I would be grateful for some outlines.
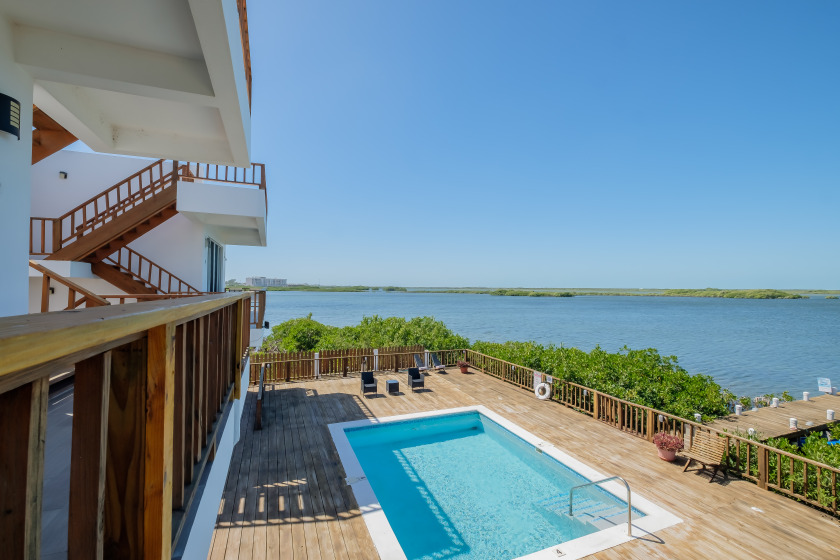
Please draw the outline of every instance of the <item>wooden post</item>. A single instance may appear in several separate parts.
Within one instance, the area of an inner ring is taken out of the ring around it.
[[[243,323],[244,309],[244,304],[245,300],[240,300],[236,303],[234,318],[235,322],[234,341],[234,358],[235,362],[234,375],[234,390],[231,397],[235,400],[241,399],[241,381],[242,373],[244,348],[242,343],[244,327]]]
[[[0,394],[0,548],[3,558],[16,559],[40,559],[41,514],[48,391],[48,379],[44,378]]]
[[[654,413],[652,409],[647,409],[647,439],[652,442],[653,440],[655,430],[654,425]]]
[[[760,489],[767,489],[768,473],[768,450],[764,447],[759,447],[758,450],[757,460],[758,464],[758,479],[757,484]]]
[[[61,250],[62,230],[61,220],[55,217],[52,221],[52,242],[51,253],[56,253],[60,248]]]
[[[146,375],[145,455],[144,484],[144,549],[146,558],[171,558],[173,458],[173,436],[175,388],[175,339],[176,329],[174,323],[170,323],[148,330],[148,351]]]
[[[146,340],[138,340],[112,350],[110,394],[108,413],[108,430],[105,495],[104,554],[106,558],[138,559],[143,557],[143,490],[145,407],[145,391]]]
[[[111,366],[111,352],[107,352],[75,364],[74,397],[68,527],[68,560],[100,560],[104,558],[104,521],[106,464]]]
[[[41,312],[44,313],[49,311],[49,298],[50,278],[45,274],[43,274],[42,279],[41,304]]]
[[[184,351],[184,411],[184,438],[185,446],[183,459],[184,463],[184,484],[190,484],[193,480],[194,455],[195,443],[195,410],[196,406],[195,393],[195,378],[196,374],[195,361],[195,343],[196,321],[191,321],[184,325],[185,334]]]
[[[592,391],[593,405],[593,418],[597,420],[601,419],[600,418],[600,414],[599,405],[600,407],[599,398],[599,393],[596,391]]]
[[[185,449],[189,446],[185,444],[186,391],[185,376],[186,369],[185,358],[185,347],[186,325],[178,325],[175,330],[174,389],[173,444],[172,483],[172,504],[175,509],[182,509],[184,502],[184,461]]]

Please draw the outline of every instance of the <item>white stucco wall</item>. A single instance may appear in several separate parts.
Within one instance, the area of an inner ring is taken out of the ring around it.
[[[32,113],[33,83],[31,77],[14,62],[11,30],[5,18],[0,18],[0,92],[19,100],[21,107],[21,139],[4,132],[0,132],[0,224],[3,240],[0,246],[0,316],[25,314],[27,310],[26,292],[28,284],[28,266],[30,182],[32,139]]]
[[[54,154],[32,166],[32,182],[31,215],[36,217],[57,218],[86,200],[119,182],[155,161],[150,159],[118,156],[63,150]],[[67,179],[60,179],[59,174],[62,170],[68,174]],[[171,162],[166,168],[171,170]]]
[[[129,245],[133,249],[184,280],[201,291],[206,291],[206,280],[205,261],[206,257],[205,240],[207,236],[213,237],[211,232],[202,224],[191,221],[179,213]]]

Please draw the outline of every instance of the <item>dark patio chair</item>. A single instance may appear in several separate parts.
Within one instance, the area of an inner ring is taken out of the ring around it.
[[[419,371],[424,371],[428,369],[425,365],[423,359],[420,354],[414,354],[414,359],[416,367]]]
[[[436,353],[430,353],[430,358],[432,365],[432,369],[442,371],[440,370],[445,370],[446,366],[441,363],[439,358]]]
[[[424,376],[420,372],[419,368],[408,368],[408,385],[413,391],[417,387],[424,388]]]
[[[361,373],[361,390],[363,394],[370,392],[377,393],[377,383],[375,379],[372,371],[366,371]]]

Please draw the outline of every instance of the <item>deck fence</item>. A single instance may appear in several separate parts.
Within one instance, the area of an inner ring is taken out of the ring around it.
[[[703,431],[725,439],[727,452],[723,462],[729,471],[756,483],[759,488],[772,490],[838,516],[838,494],[840,490],[840,469],[780,450],[736,434],[718,431],[703,424],[609,395],[591,388],[557,378],[551,378],[552,400],[622,431],[652,442],[656,433],[663,432],[684,437],[686,449],[690,447],[697,433]],[[458,360],[468,360],[472,368],[529,391],[533,391],[535,370],[468,349],[435,350],[443,365],[454,366]],[[252,356],[251,382],[258,380],[260,363],[267,364],[266,381],[289,381],[315,378],[315,353],[259,353]],[[373,369],[373,348],[323,352],[319,354],[320,376],[336,376],[345,373]],[[401,369],[414,366],[413,354],[426,352],[422,346],[378,349],[379,370]]]
[[[689,449],[697,432],[705,431],[725,439],[727,452],[724,461],[729,471],[754,482],[762,489],[770,489],[838,516],[838,494],[840,490],[840,469],[771,447],[758,441],[730,433],[717,431],[702,424],[642,405],[623,400],[587,387],[552,377],[552,400],[590,416],[615,428],[652,442],[654,434],[661,432],[682,436]],[[465,354],[473,367],[502,380],[528,390],[533,388],[534,370],[467,349]]]

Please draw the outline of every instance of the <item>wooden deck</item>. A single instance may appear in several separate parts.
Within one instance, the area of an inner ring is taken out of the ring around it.
[[[714,421],[708,425],[717,430],[746,434],[749,428],[754,428],[761,440],[777,437],[788,437],[824,427],[829,423],[825,413],[829,409],[836,411],[836,418],[840,420],[840,395],[823,394],[818,396],[812,396],[808,402],[802,400],[786,402],[779,402],[779,408],[765,407],[754,410],[745,410],[741,416],[731,415]],[[797,418],[798,424],[798,430],[790,430],[789,425],[789,418]]]
[[[236,447],[220,509],[210,555],[210,559],[373,559],[378,557],[349,488],[344,483],[344,473],[326,427],[329,423],[478,404],[482,404],[606,474],[626,477],[632,489],[682,518],[683,523],[589,557],[600,559],[815,558],[840,558],[840,521],[739,479],[709,481],[709,474],[697,471],[681,472],[682,462],[668,463],[660,460],[653,445],[554,403],[537,400],[532,394],[482,374],[460,374],[454,367],[445,374],[432,374],[426,377],[426,391],[413,393],[405,389],[405,373],[376,375],[383,392],[385,379],[397,379],[403,392],[397,395],[360,396],[358,378],[275,384],[266,390],[262,431],[253,431],[254,390],[248,395],[240,442]]]

